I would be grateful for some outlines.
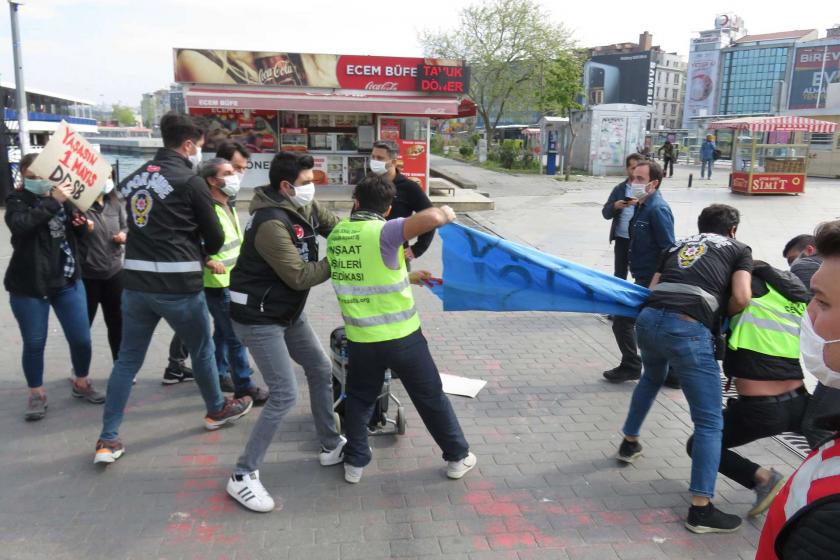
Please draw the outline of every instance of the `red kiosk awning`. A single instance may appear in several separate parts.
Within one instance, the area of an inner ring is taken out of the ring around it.
[[[187,108],[272,110],[281,111],[371,113],[396,115],[423,116],[434,118],[456,118],[469,111],[457,97],[450,97],[382,95],[371,92],[301,92],[275,91],[263,89],[231,89],[196,87],[191,87],[185,94]]]
[[[779,131],[825,133],[832,133],[836,130],[837,124],[831,122],[795,116],[777,116],[773,117],[750,117],[730,119],[710,122],[708,129],[724,129],[745,130],[753,132],[766,132]]]

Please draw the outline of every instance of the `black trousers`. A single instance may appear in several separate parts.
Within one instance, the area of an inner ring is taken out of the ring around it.
[[[612,323],[612,328],[621,356],[621,362],[619,367],[634,371],[641,371],[642,365],[638,350],[635,331],[635,319],[627,317],[614,316]],[[634,283],[646,287],[650,285],[651,278],[637,278]]]
[[[106,279],[95,279],[83,278],[86,293],[89,324],[93,323],[99,306],[101,306],[107,330],[108,339],[113,361],[117,359],[119,352],[122,336],[122,325],[121,300],[123,288],[122,270],[110,278]]]
[[[806,438],[810,447],[813,449],[824,443],[827,439],[833,436],[835,432],[818,427],[817,422],[820,417],[837,415],[840,410],[840,389],[827,387],[819,382],[812,396],[802,422],[802,433]]]
[[[443,458],[448,461],[457,461],[468,456],[469,447],[449,399],[443,391],[440,376],[422,332],[418,330],[404,338],[376,343],[362,343],[348,342],[348,371],[346,383],[345,428],[348,441],[344,449],[345,463],[359,467],[365,467],[371,460],[371,453],[368,444],[368,424],[383,386],[385,370],[390,368],[400,380],[429,432],[443,452]]]
[[[665,157],[663,161],[663,175],[672,176],[673,172],[674,160],[670,158]],[[670,166],[670,172],[668,171]]]
[[[177,334],[173,334],[173,337],[170,343],[169,354],[169,365],[172,367],[185,366],[185,361],[189,355],[188,350],[186,346]]]
[[[614,240],[614,276],[621,278],[626,280],[629,272],[629,247],[630,241],[628,238],[616,237]]]
[[[799,432],[809,400],[809,395],[802,387],[802,391],[798,396],[784,400],[775,400],[765,397],[742,397],[728,399],[723,414],[724,423],[722,439],[722,453],[718,471],[728,478],[749,489],[753,489],[756,485],[754,477],[760,466],[730,449],[764,438],[778,435],[785,432]],[[691,457],[693,436],[687,442],[687,452]]]

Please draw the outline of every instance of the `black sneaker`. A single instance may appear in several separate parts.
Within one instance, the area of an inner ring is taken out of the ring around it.
[[[174,364],[170,364],[165,370],[163,375],[162,384],[167,385],[172,385],[188,381],[193,381],[194,377],[192,369],[184,365]]]
[[[681,389],[681,383],[676,373],[675,374],[672,370],[667,376],[663,384],[666,387],[672,389]]]
[[[626,439],[623,439],[616,456],[618,460],[628,464],[633,463],[636,459],[642,455],[642,446],[638,441],[632,442]]]
[[[254,406],[261,406],[265,404],[269,397],[269,391],[258,386],[254,386],[242,391],[238,391],[234,392],[234,398],[241,398],[245,396],[250,396]]]
[[[641,372],[637,370],[633,370],[620,366],[610,370],[604,371],[603,375],[606,380],[612,383],[617,383],[634,380],[638,380],[641,376]]]
[[[742,521],[740,517],[736,515],[728,514],[716,509],[711,502],[705,506],[690,506],[688,516],[685,526],[689,531],[699,534],[712,533],[731,533],[736,531],[741,527]]]

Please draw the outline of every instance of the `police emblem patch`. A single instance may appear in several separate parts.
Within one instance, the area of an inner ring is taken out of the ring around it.
[[[299,225],[294,223],[293,228],[297,239],[302,239],[304,236],[304,232],[303,228]]]
[[[149,214],[153,205],[153,199],[150,193],[144,189],[140,189],[131,198],[131,211],[133,220],[136,225],[141,228],[147,225]]]
[[[707,247],[704,241],[695,242],[691,241],[685,244],[679,249],[678,256],[678,264],[681,269],[687,269],[693,266],[707,251]]]

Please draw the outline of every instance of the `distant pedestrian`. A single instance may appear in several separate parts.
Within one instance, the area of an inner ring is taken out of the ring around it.
[[[673,175],[673,167],[678,155],[678,146],[672,143],[670,139],[666,139],[664,143],[657,151],[658,155],[663,158],[663,176],[672,177]]]
[[[790,271],[794,274],[802,281],[806,288],[810,289],[811,279],[821,265],[823,261],[816,248],[816,241],[814,236],[809,234],[802,234],[794,237],[786,244],[783,250],[783,256],[790,267]]]
[[[26,421],[41,420],[47,413],[47,396],[43,386],[44,370],[44,353],[47,339],[50,307],[55,312],[69,345],[72,368],[72,395],[95,404],[104,402],[105,396],[95,389],[88,377],[92,351],[84,285],[82,281],[78,242],[89,230],[88,220],[67,201],[73,192],[70,185],[54,186],[51,181],[36,176],[30,169],[36,154],[26,154],[19,164],[24,187],[9,194],[6,200],[5,221],[11,232],[12,253],[4,280],[5,288],[10,294],[10,306],[20,329],[23,346],[22,366],[30,392],[25,414]]]
[[[700,148],[701,164],[701,178],[703,178],[707,175],[709,180],[711,180],[713,167],[715,158],[715,153],[717,149],[712,135],[707,135]]]
[[[610,242],[614,242],[614,276],[627,280],[629,262],[630,224],[633,217],[638,198],[634,198],[632,185],[633,175],[637,163],[646,159],[641,154],[635,153],[630,155],[625,159],[627,175],[626,179],[614,187],[602,209],[602,214],[605,219],[612,221],[610,231]]]

